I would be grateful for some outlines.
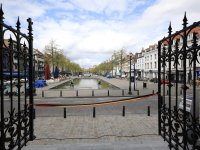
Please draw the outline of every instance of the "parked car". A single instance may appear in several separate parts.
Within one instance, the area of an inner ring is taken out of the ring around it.
[[[161,84],[169,84],[169,80],[168,80],[164,79],[166,80],[161,80]]]
[[[144,81],[148,81],[148,78],[145,77],[141,80]]]
[[[107,74],[106,77],[108,78],[112,78],[112,75],[111,74]]]
[[[24,83],[22,82],[28,82],[28,79],[26,78],[27,79],[23,78],[19,80],[21,81],[20,82]]]
[[[140,77],[136,77],[136,80],[141,81],[142,81],[142,78]]]
[[[158,78],[153,78],[149,80],[151,81],[150,82],[158,83],[156,82],[158,82]]]
[[[18,79],[16,78],[15,77],[12,81],[12,84],[17,84],[18,83]],[[10,80],[6,80],[5,82],[4,80],[4,85],[6,85],[11,84]]]
[[[126,76],[127,75],[123,74],[122,73],[121,78],[126,78]]]

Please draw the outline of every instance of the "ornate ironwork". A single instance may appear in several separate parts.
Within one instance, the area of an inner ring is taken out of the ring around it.
[[[159,133],[169,144],[170,149],[174,149],[179,150],[179,149],[190,150],[200,150],[200,133],[199,114],[198,110],[200,98],[200,92],[197,87],[197,77],[198,69],[197,64],[199,64],[200,52],[200,46],[198,37],[200,37],[200,21],[196,22],[189,26],[187,26],[187,18],[185,13],[183,21],[183,29],[172,34],[171,22],[168,29],[168,36],[164,38],[158,42],[158,80],[158,94],[159,114],[158,118],[159,122]],[[163,80],[169,80],[169,84],[164,84]]]
[[[16,25],[16,29],[12,28],[12,27],[5,24],[3,20],[4,19],[4,15],[1,4],[0,13],[0,86],[0,102],[1,106],[0,115],[1,116],[0,123],[0,150],[9,150],[16,149],[20,150],[28,141],[34,139],[33,120],[34,111],[33,104],[33,46],[32,27],[32,23],[31,18],[27,19],[28,25],[28,35],[21,33],[20,28],[20,23],[19,16]]]

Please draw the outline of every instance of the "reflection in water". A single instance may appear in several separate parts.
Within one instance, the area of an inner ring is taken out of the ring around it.
[[[118,89],[118,88],[110,84],[99,79],[98,80],[96,79],[76,79],[69,81],[62,84],[51,89]]]

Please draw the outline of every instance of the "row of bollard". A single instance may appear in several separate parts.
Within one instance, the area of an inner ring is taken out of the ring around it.
[[[63,95],[63,91],[61,89],[60,93],[60,97],[64,96]],[[125,92],[123,88],[122,91],[122,96],[125,96]],[[76,91],[76,95],[78,98],[79,94],[78,90],[76,90]],[[110,91],[108,90],[107,92],[107,96],[110,96]],[[95,96],[94,91],[93,89],[92,92],[92,96]],[[42,91],[42,97],[44,97],[44,91]],[[137,95],[139,95],[139,90],[137,90]]]
[[[96,107],[93,107],[93,118],[97,117],[96,116]],[[125,112],[125,106],[123,106],[122,113],[122,115],[124,118],[126,113]],[[147,116],[150,116],[150,106],[147,106]],[[66,112],[66,108],[64,108],[64,118],[66,118],[67,117]]]
[[[169,95],[169,90],[167,90],[166,93],[166,95]],[[180,95],[182,95],[182,89],[180,89]]]
[[[78,91],[77,89],[76,94],[77,98],[79,96]],[[92,92],[92,96],[95,96],[94,91],[93,89]],[[110,96],[110,92],[108,89],[107,95]],[[122,91],[122,96],[124,96],[124,88]],[[60,92],[60,97],[62,97],[62,89]],[[167,95],[169,95],[169,91],[167,89],[166,94]],[[42,91],[42,97],[44,97],[44,91]],[[180,89],[180,96],[182,93],[182,89]],[[139,90],[137,90],[137,94],[139,97]],[[154,94],[154,90],[152,90],[152,94]]]

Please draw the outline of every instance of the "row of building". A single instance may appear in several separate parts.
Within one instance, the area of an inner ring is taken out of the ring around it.
[[[135,53],[132,57],[133,59],[131,63],[132,64],[131,69],[131,70],[135,70],[135,74],[136,78],[143,80],[150,80],[154,78],[158,78],[158,46],[157,44],[153,44],[146,48],[143,48],[140,53]],[[115,76],[120,75],[125,76],[129,76],[130,68],[130,64],[129,60],[130,58],[127,54],[123,56],[125,60],[123,64],[115,65],[110,73],[112,73],[114,77]],[[193,32],[197,32],[197,39],[200,38],[200,27],[196,27],[187,37],[187,46],[192,46]],[[189,63],[190,59],[187,59],[186,63],[187,77],[186,77],[188,82],[193,79],[193,75],[190,73],[193,72],[193,68]],[[178,78],[180,82],[183,81],[184,76],[183,75],[183,62],[184,61],[180,60],[178,66]],[[175,80],[176,76],[176,69],[172,62],[171,68],[172,80]],[[198,80],[200,76],[200,64],[196,62],[196,76]],[[168,79],[168,75],[169,66],[167,62],[166,64],[165,71],[165,79]],[[180,41],[179,42],[181,47],[183,43],[182,38],[178,37]],[[178,38],[175,38],[173,42],[174,44],[176,39]],[[200,40],[198,40],[198,45],[200,44]],[[199,59],[200,61],[200,56],[197,56]]]
[[[18,53],[17,51],[15,52],[17,45],[17,44],[14,40],[12,46],[12,53],[10,53],[11,51],[8,49],[10,49],[9,45],[9,41],[10,40],[6,39],[4,41],[4,51],[3,55],[4,55],[3,65],[3,69],[5,74],[10,72],[10,62],[12,62],[12,71],[13,75],[17,74],[18,70],[18,65],[20,66],[19,70],[21,71],[19,72],[23,72],[24,69],[23,58],[20,58],[19,63],[19,65],[18,62]],[[33,49],[33,58],[34,74],[36,79],[41,78],[45,79],[44,78],[45,73],[45,69],[44,54],[42,52],[37,49]],[[21,49],[23,49],[23,45],[22,44]]]

